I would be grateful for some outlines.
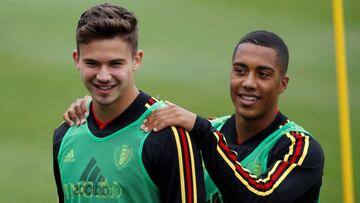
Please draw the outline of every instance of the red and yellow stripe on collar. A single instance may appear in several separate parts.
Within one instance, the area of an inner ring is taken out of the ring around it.
[[[148,108],[157,102],[159,101],[153,97],[151,97],[145,105],[147,108]]]

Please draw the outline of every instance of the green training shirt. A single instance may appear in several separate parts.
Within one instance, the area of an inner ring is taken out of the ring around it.
[[[93,135],[86,124],[78,127],[74,126],[68,130],[63,139],[58,155],[58,161],[60,170],[62,186],[64,193],[64,202],[70,202],[92,203],[101,202],[133,203],[146,202],[160,202],[159,190],[148,175],[144,167],[141,156],[143,143],[149,133],[142,131],[140,127],[144,119],[156,108],[165,104],[158,102],[150,107],[139,119],[109,136],[102,138],[97,137]]]

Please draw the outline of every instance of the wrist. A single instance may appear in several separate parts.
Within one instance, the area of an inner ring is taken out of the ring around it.
[[[184,126],[185,130],[187,130],[189,132],[193,130],[197,117],[197,115],[191,112],[190,111],[188,117],[184,118],[185,119],[184,121],[185,125]]]
[[[205,119],[198,115],[194,115],[197,117],[195,117],[195,121],[193,127],[191,131],[188,132],[191,132],[193,134],[198,134],[198,133],[203,131],[208,128],[209,124],[211,127],[211,125],[207,119]]]

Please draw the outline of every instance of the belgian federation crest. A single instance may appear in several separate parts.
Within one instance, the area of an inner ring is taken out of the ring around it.
[[[122,145],[118,147],[115,151],[114,158],[115,163],[118,169],[120,169],[126,166],[129,161],[133,158],[133,150],[130,145],[126,144],[122,144]]]

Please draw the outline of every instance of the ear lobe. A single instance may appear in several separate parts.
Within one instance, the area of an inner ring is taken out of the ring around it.
[[[286,76],[284,76],[281,81],[280,94],[281,94],[286,90],[289,80],[290,79]]]
[[[80,67],[79,63],[80,65],[79,60],[79,51],[78,53],[77,49],[74,49],[72,53],[72,57],[74,62],[77,69],[78,71]]]
[[[135,72],[140,68],[140,64],[134,61],[132,69],[133,72]]]
[[[135,54],[133,62],[134,63],[133,66],[133,72],[135,72],[139,69],[142,62],[142,60],[144,53],[142,50],[138,50]]]

